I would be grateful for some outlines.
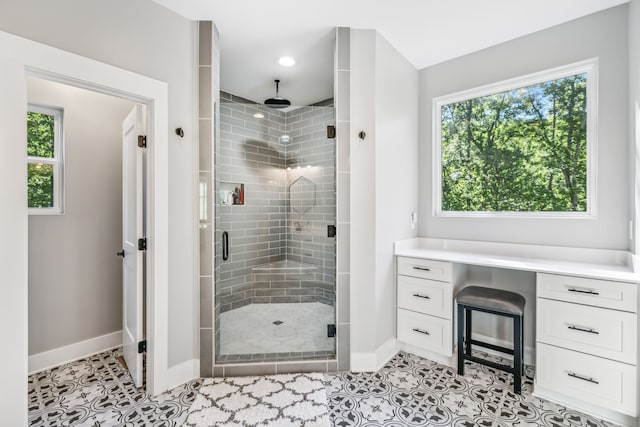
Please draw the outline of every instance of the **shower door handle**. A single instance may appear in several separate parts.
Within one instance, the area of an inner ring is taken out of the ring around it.
[[[222,233],[222,259],[226,261],[228,258],[229,253],[228,242],[228,231],[227,233],[226,231]]]

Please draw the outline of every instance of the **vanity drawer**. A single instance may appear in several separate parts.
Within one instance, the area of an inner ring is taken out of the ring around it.
[[[636,367],[634,366],[544,344],[538,342],[537,351],[536,385],[554,391],[560,391],[564,394],[601,407],[604,407],[636,417]]]
[[[537,273],[537,296],[552,299],[633,312],[637,312],[637,284],[584,278],[578,277]]]
[[[452,264],[448,262],[414,258],[398,257],[397,260],[397,273],[403,275],[434,280],[449,282],[452,280]]]
[[[576,304],[537,298],[537,341],[633,364],[636,364],[637,327],[635,314],[619,311]]]
[[[437,353],[448,356],[452,356],[452,321],[403,309],[397,309],[397,337],[399,341],[409,344]]]
[[[452,295],[451,284],[443,282],[404,276],[397,276],[397,303],[398,307],[448,319],[451,319],[452,309]]]

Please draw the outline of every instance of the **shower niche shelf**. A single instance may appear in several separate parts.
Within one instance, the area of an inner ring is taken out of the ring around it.
[[[219,204],[224,206],[239,205],[244,205],[246,199],[245,190],[245,186],[243,183],[225,182],[221,181],[219,184],[219,194],[218,196]]]

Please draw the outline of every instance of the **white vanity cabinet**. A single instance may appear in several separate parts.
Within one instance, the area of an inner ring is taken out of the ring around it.
[[[637,315],[638,297],[636,284],[553,274],[537,273],[536,354],[536,394],[542,397],[555,397],[561,395],[586,408],[592,405],[633,417],[637,417]]]
[[[425,351],[448,357],[452,357],[453,345],[453,329],[452,318],[454,269],[452,263],[432,260],[403,257],[397,257],[397,339],[401,342],[408,344]]]
[[[395,242],[394,251],[397,261],[397,337],[405,350],[453,366],[453,326],[455,322],[453,298],[465,284],[470,268],[476,266],[536,273],[535,311],[530,312],[535,318],[535,346],[536,357],[534,395],[624,426],[639,426],[638,334],[640,329],[638,318],[640,275],[640,257],[627,251],[425,238],[416,238]],[[525,325],[534,320],[527,316],[524,320]]]

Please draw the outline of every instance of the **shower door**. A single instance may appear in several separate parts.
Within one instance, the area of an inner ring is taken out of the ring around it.
[[[225,363],[330,358],[335,357],[335,244],[334,229],[336,213],[335,139],[327,138],[327,126],[335,125],[334,107],[305,106],[278,110],[247,102],[226,93],[221,93],[220,116],[220,137],[215,148],[216,223],[215,264],[215,355],[217,364]]]

